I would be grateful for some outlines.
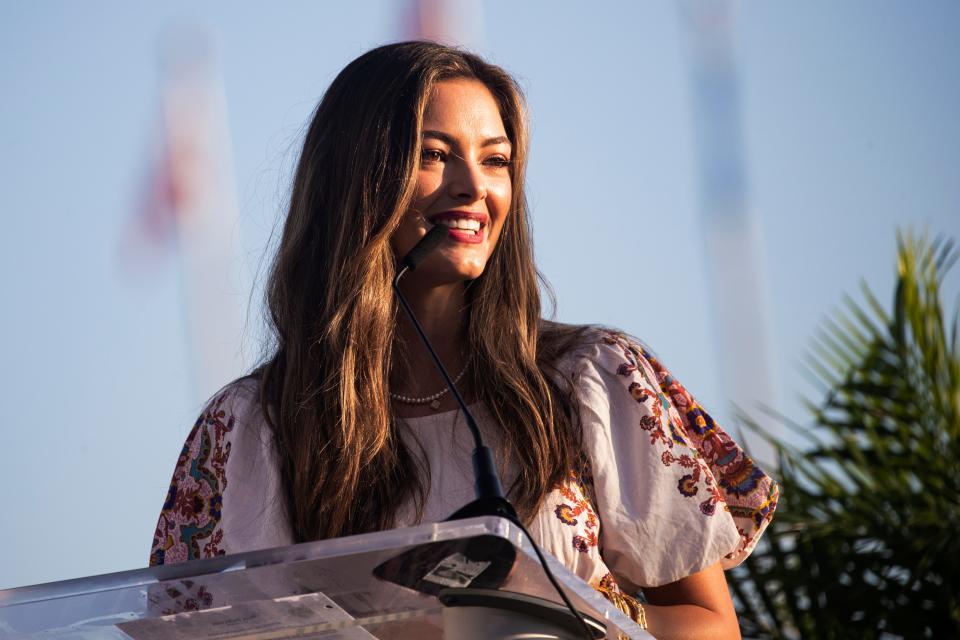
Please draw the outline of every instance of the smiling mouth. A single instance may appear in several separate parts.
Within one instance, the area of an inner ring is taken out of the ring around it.
[[[435,224],[445,225],[452,230],[455,230],[470,235],[478,235],[483,227],[478,220],[460,218],[462,219],[449,219],[437,221]]]
[[[448,211],[432,216],[428,220],[434,224],[443,225],[449,228],[449,236],[454,239],[464,241],[477,241],[482,240],[484,227],[487,225],[488,215],[466,212]]]

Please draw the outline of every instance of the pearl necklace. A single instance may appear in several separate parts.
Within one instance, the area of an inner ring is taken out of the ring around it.
[[[450,391],[450,387],[445,387],[443,390],[431,395],[420,397],[412,397],[390,392],[389,396],[393,399],[402,403],[412,405],[419,405],[428,404],[435,411],[439,409],[440,405],[440,399]],[[461,372],[453,379],[453,385],[457,384],[466,372],[470,364],[470,359],[469,357]]]

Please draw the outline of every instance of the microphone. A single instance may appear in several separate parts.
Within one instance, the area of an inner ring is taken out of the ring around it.
[[[437,224],[416,244],[402,260],[402,266],[393,281],[393,288],[401,305],[428,351],[461,410],[473,437],[475,447],[472,457],[475,482],[475,491],[476,499],[455,512],[447,520],[453,520],[488,515],[502,516],[516,523],[517,517],[515,509],[504,496],[491,449],[485,445],[477,423],[452,379],[435,351],[399,287],[400,280],[410,271],[414,271],[428,254],[437,248],[448,232],[444,225]]]
[[[442,589],[442,587],[473,587],[497,589],[505,582],[516,561],[516,555],[511,542],[497,536],[482,535],[464,540],[442,541],[420,545],[378,565],[374,570],[374,576],[426,593],[440,596],[441,600],[455,598],[458,592],[467,593],[464,589]],[[435,250],[448,232],[444,225],[436,224],[408,253],[401,261],[401,267],[393,281],[393,289],[400,303],[460,408],[473,437],[475,446],[472,456],[476,499],[454,512],[447,521],[483,516],[501,516],[518,527],[527,537],[549,581],[556,590],[585,638],[593,639],[606,636],[603,625],[593,620],[594,628],[590,627],[583,615],[576,609],[550,569],[541,549],[520,520],[513,505],[504,496],[491,449],[485,445],[477,423],[452,379],[435,351],[399,287],[400,280],[410,271],[414,271],[429,253]],[[444,568],[465,576],[464,582],[457,583],[438,575]]]
[[[399,273],[395,280],[396,283],[408,270],[412,271],[416,269],[426,256],[439,246],[447,232],[445,225],[437,224],[414,246],[402,260],[402,265],[407,268]]]

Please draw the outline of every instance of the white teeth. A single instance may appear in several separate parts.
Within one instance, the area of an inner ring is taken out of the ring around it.
[[[451,228],[461,230],[479,232],[481,226],[479,221],[474,219],[452,219],[443,219],[441,223]]]

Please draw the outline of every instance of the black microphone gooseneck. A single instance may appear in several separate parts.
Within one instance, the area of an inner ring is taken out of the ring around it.
[[[537,544],[518,517],[514,507],[504,496],[491,449],[484,444],[478,425],[446,369],[435,351],[399,287],[400,280],[407,272],[415,270],[426,256],[436,248],[448,233],[447,226],[437,223],[413,248],[402,260],[402,264],[393,282],[393,289],[401,305],[417,332],[462,411],[475,443],[475,448],[472,456],[476,499],[453,513],[447,520],[453,520],[490,515],[504,517],[517,526],[525,534],[536,554],[548,579],[583,630],[586,638],[602,637],[595,635],[580,612],[576,609],[552,573],[545,557]]]
[[[472,457],[475,480],[475,490],[476,500],[466,505],[450,516],[449,520],[453,520],[486,515],[494,515],[506,517],[513,521],[517,520],[516,511],[504,496],[491,449],[484,444],[478,425],[455,384],[435,351],[399,287],[400,280],[409,271],[415,270],[426,256],[435,249],[447,234],[447,227],[437,223],[402,260],[402,265],[393,281],[393,288],[400,303],[435,363],[444,380],[460,407],[473,437],[475,447]]]

